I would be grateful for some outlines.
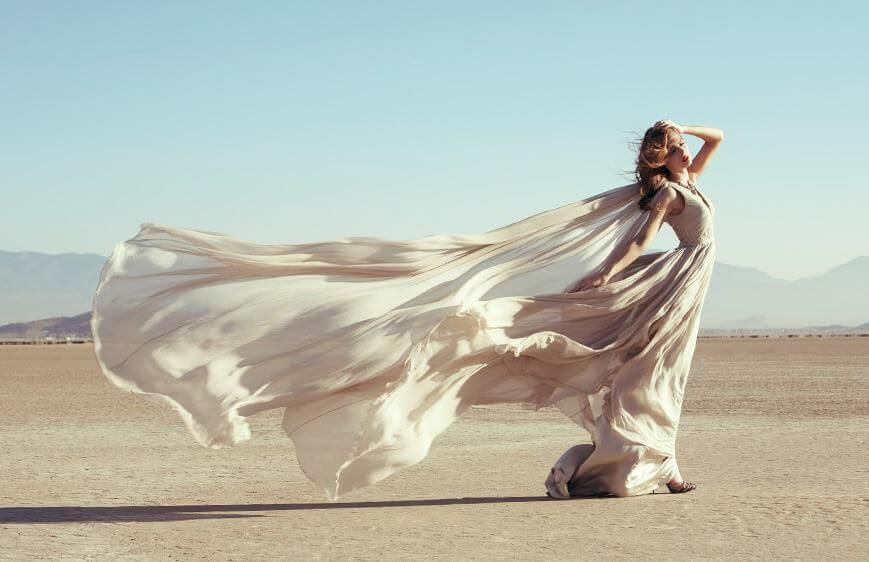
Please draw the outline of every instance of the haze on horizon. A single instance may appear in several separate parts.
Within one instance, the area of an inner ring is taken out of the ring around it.
[[[632,140],[658,119],[724,128],[727,138],[699,184],[716,206],[717,259],[723,263],[754,267],[785,280],[815,275],[869,252],[868,195],[859,168],[865,148],[869,78],[857,69],[857,57],[869,47],[863,28],[869,7],[851,2],[746,3],[696,7],[615,2],[590,9],[578,3],[450,2],[410,7],[400,2],[326,4],[266,2],[244,7],[232,2],[120,4],[8,2],[0,28],[4,85],[0,98],[7,110],[2,145],[3,181],[8,198],[0,222],[0,249],[109,254],[116,243],[134,235],[142,221],[224,232],[263,243],[288,243],[361,236],[408,239],[438,232],[483,232],[632,181]],[[662,249],[676,242],[666,227],[652,245]],[[702,141],[687,136],[694,154]]]

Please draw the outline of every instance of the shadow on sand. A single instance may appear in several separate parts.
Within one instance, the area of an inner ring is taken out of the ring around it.
[[[518,503],[557,501],[545,496],[514,497],[474,497],[383,501],[319,503],[304,503],[185,505],[91,506],[0,507],[0,524],[113,522],[157,522],[206,519],[261,517],[268,516],[256,512],[267,512],[404,507]],[[595,498],[572,498],[574,500]]]

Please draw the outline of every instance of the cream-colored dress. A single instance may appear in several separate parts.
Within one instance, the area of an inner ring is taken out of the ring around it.
[[[645,493],[675,470],[675,438],[702,305],[714,261],[711,205],[684,188],[685,212],[668,220],[682,242],[676,249],[643,255],[604,286],[567,294],[565,288],[599,268],[613,251],[635,238],[650,216],[638,208],[639,186],[631,183],[482,234],[438,234],[404,242],[367,237],[285,245],[259,245],[220,234],[145,224],[134,238],[117,245],[104,268],[94,300],[92,325],[97,359],[108,379],[125,390],[158,396],[176,408],[197,442],[210,447],[230,446],[251,437],[246,416],[272,408],[284,408],[283,427],[292,440],[301,469],[333,499],[424,459],[433,440],[472,404],[520,402],[533,407],[555,406],[592,434],[596,446],[571,479],[572,492],[602,489],[620,495]]]
[[[673,182],[672,186],[684,196],[684,212],[664,217],[681,241],[679,247],[664,254],[684,252],[687,262],[680,266],[688,276],[700,276],[698,280],[681,284],[683,294],[674,296],[673,306],[684,307],[684,325],[657,347],[658,362],[644,374],[628,377],[623,373],[618,374],[606,390],[591,430],[593,445],[576,445],[568,449],[550,470],[545,482],[548,495],[558,498],[574,496],[608,494],[626,496],[650,493],[675,478],[682,480],[675,458],[675,435],[677,431],[685,385],[695,347],[700,315],[714,260],[713,206],[693,182],[688,188]],[[628,270],[644,268],[643,262],[649,259],[645,256],[632,263]],[[661,440],[647,438],[663,432]],[[625,432],[624,427],[635,427],[633,432]],[[639,355],[647,355],[647,349]]]

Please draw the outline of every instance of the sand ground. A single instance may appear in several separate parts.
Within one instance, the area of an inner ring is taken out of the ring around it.
[[[543,481],[550,464],[568,447],[588,437],[556,410],[528,411],[516,406],[474,408],[437,440],[429,457],[414,467],[332,504],[304,477],[295,460],[291,442],[279,429],[280,413],[274,410],[251,418],[254,439],[234,449],[208,450],[196,444],[172,409],[114,388],[99,372],[90,346],[0,346],[0,448],[0,559],[123,559],[216,560],[350,558],[522,559],[866,559],[869,540],[869,337],[700,340],[694,360],[678,444],[682,473],[700,486],[688,495],[657,494],[633,498],[550,500],[543,495]]]

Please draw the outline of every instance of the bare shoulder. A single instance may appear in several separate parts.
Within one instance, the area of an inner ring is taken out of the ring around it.
[[[669,204],[678,199],[678,194],[675,188],[668,183],[664,187],[660,188],[651,200],[651,208],[660,205],[669,206]]]
[[[678,200],[678,194],[675,188],[670,185],[665,185],[658,189],[648,202],[649,215],[649,219],[646,223],[640,235],[641,243],[645,246],[654,236],[668,216],[672,214],[673,209],[679,205]]]
[[[650,201],[650,208],[663,211],[667,214],[676,215],[680,214],[684,208],[685,204],[684,196],[672,185],[672,182],[668,182]]]

